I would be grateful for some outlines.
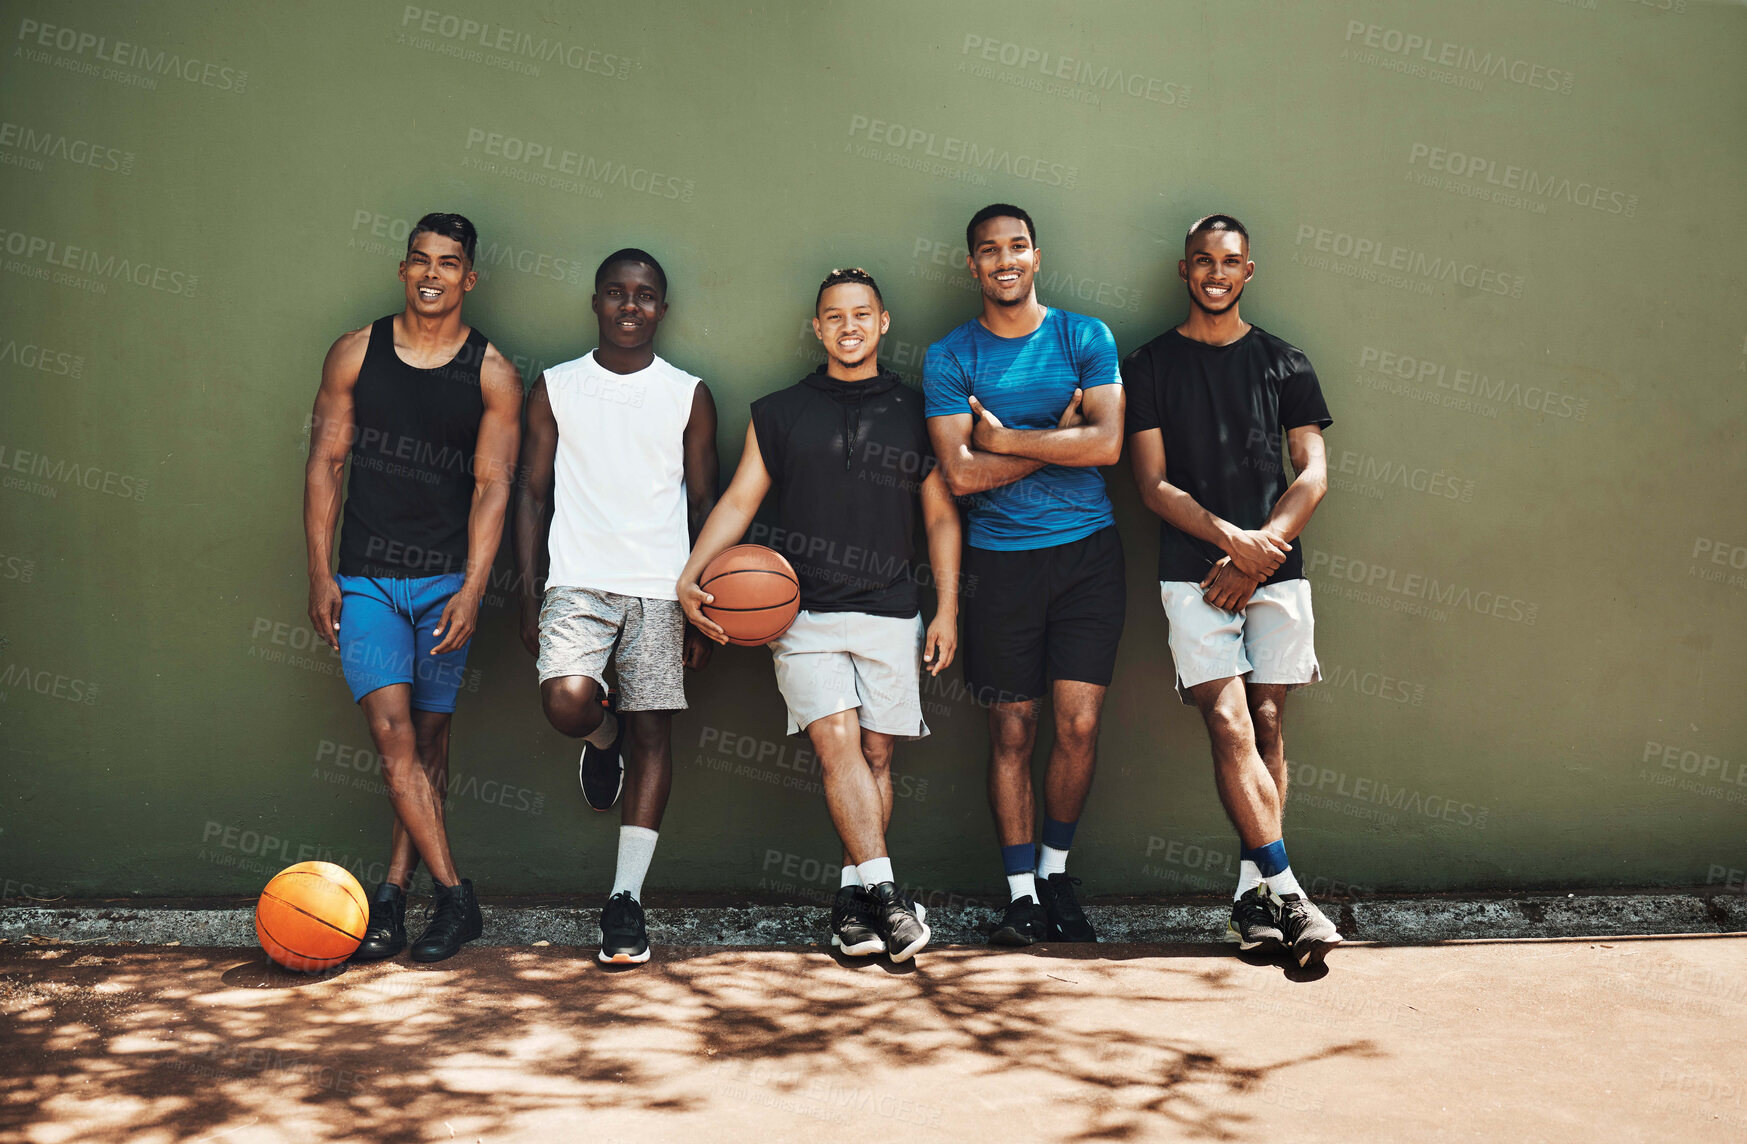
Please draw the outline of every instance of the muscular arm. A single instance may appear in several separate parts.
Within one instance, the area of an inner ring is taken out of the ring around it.
[[[303,516],[310,587],[309,615],[318,635],[337,651],[340,593],[332,571],[332,551],[335,527],[340,513],[344,466],[355,435],[353,391],[368,346],[370,327],[345,334],[332,345],[324,361],[321,380],[311,416],[309,453],[306,466]]]
[[[1134,433],[1128,440],[1134,478],[1142,500],[1146,507],[1172,526],[1194,537],[1216,545],[1229,556],[1238,570],[1258,580],[1264,580],[1276,570],[1289,552],[1289,543],[1266,530],[1242,530],[1207,510],[1188,493],[1166,480],[1166,458],[1161,429],[1153,428]]]
[[[552,498],[558,430],[549,400],[544,374],[540,375],[526,401],[513,535],[521,609],[521,631],[523,642],[532,655],[539,653],[537,620],[547,568],[547,537],[551,520]]]
[[[463,646],[470,639],[477,622],[477,612],[500,546],[520,436],[521,380],[515,369],[494,346],[488,346],[480,377],[481,393],[484,405],[473,458],[475,486],[468,521],[468,551],[464,583],[446,607],[438,628],[443,637],[430,654],[443,654]]]
[[[937,602],[936,614],[929,626],[925,642],[924,661],[935,676],[951,663],[956,651],[962,541],[962,523],[955,503],[940,470],[937,466],[922,483],[921,505]]]
[[[1327,491],[1326,446],[1319,426],[1312,424],[1293,428],[1287,432],[1287,447],[1295,474],[1294,480],[1273,508],[1264,529],[1282,541],[1288,543],[1299,536]]]
[[[702,614],[700,607],[711,599],[697,584],[702,571],[721,552],[739,541],[748,528],[773,483],[762,457],[753,425],[749,423],[744,447],[738,468],[727,490],[723,493],[694,539],[691,554],[677,583],[678,597],[691,623],[716,642],[726,642],[726,635],[719,626]]]
[[[688,530],[691,541],[696,542],[717,501],[719,474],[719,460],[716,447],[717,417],[713,398],[706,384],[700,381],[694,391],[693,405],[683,438],[684,470],[688,503]],[[701,631],[695,624],[688,624],[684,637],[683,663],[687,668],[700,669],[706,667],[711,657],[712,646],[700,637]]]
[[[1072,426],[1049,429],[1027,430],[1004,427],[991,418],[980,416],[973,429],[973,444],[978,449],[999,455],[1067,466],[1090,467],[1116,464],[1120,456],[1125,409],[1125,394],[1121,384],[1105,384],[1083,391],[1081,420]],[[972,397],[973,407],[980,414],[982,410]]]
[[[716,446],[717,414],[712,395],[706,384],[700,381],[695,389],[691,413],[683,435],[683,461],[688,503],[688,532],[694,544],[717,501],[719,476],[719,460]]]
[[[929,417],[927,423],[930,439],[947,487],[954,496],[966,496],[1013,483],[1044,467],[1047,462],[1016,456],[1004,456],[977,449],[972,445],[973,415],[969,412]]]

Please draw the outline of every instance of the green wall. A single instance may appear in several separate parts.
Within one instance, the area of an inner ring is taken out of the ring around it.
[[[856,263],[877,274],[894,316],[885,359],[915,382],[925,345],[976,311],[959,252],[964,219],[986,201],[1018,200],[1039,220],[1044,300],[1104,318],[1126,352],[1182,317],[1178,236],[1195,215],[1225,209],[1249,223],[1258,267],[1245,315],[1307,350],[1329,397],[1332,491],[1307,532],[1325,681],[1288,710],[1293,864],[1324,894],[1377,889],[1739,883],[1747,802],[1747,519],[1741,437],[1747,346],[1741,189],[1747,182],[1747,11],[1686,0],[1463,4],[609,4],[35,3],[0,5],[7,44],[0,80],[0,477],[0,873],[6,896],[250,893],[287,861],[328,856],[371,876],[386,853],[387,811],[361,719],[307,624],[300,507],[306,416],[331,339],[400,306],[395,266],[406,221],[428,210],[463,211],[481,227],[485,275],[466,312],[527,374],[592,347],[588,276],[607,249],[634,243],[658,252],[674,283],[660,352],[714,387],[725,474],[737,458],[750,400],[812,367],[809,304],[823,270]],[[1155,524],[1137,504],[1126,462],[1107,473],[1129,554],[1130,618],[1074,867],[1092,894],[1223,886],[1235,861],[1198,720],[1176,701],[1152,572]],[[765,650],[731,649],[689,684],[694,705],[676,724],[676,782],[652,889],[755,888],[816,897],[837,849],[803,742],[787,739]],[[577,796],[572,745],[547,728],[501,586],[484,615],[455,728],[450,826],[462,867],[487,893],[606,889],[616,831]],[[902,752],[892,844],[902,878],[926,890],[987,894],[1001,883],[983,791],[984,721],[953,685],[926,694],[934,738]]]

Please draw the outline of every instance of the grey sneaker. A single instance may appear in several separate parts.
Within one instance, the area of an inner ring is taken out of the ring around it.
[[[831,912],[831,944],[846,956],[857,957],[875,955],[887,949],[885,939],[875,930],[872,903],[862,887],[842,887],[836,893]]]
[[[1277,897],[1280,930],[1285,941],[1290,947],[1293,958],[1300,967],[1309,968],[1322,964],[1328,951],[1344,940],[1332,922],[1312,903],[1297,893]]]
[[[1241,951],[1260,950],[1271,956],[1285,951],[1285,938],[1280,925],[1279,915],[1265,885],[1259,885],[1247,891],[1233,903],[1226,936],[1228,941],[1235,943]]]

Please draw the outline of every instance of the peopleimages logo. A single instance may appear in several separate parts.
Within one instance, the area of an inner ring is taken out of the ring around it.
[[[1489,188],[1536,198],[1562,202],[1608,214],[1635,217],[1639,197],[1589,180],[1576,180],[1510,164],[1501,164],[1493,158],[1415,141],[1410,147],[1408,162],[1412,167],[1482,184]]]
[[[1307,245],[1318,254],[1328,254],[1379,270],[1413,276],[1430,281],[1441,281],[1487,293],[1522,298],[1525,281],[1523,277],[1457,258],[1431,254],[1374,238],[1302,223],[1297,227],[1295,246]],[[1293,260],[1322,268],[1333,268],[1320,266],[1295,251]]]
[[[498,159],[541,175],[567,176],[610,186],[614,185],[660,198],[690,202],[694,193],[694,181],[614,160],[601,158],[540,142],[475,127],[467,131],[464,149]]]
[[[176,52],[153,48],[69,27],[43,23],[27,18],[21,20],[16,39],[32,62],[57,62],[46,57],[46,49],[159,76],[178,78],[187,82],[240,94],[246,88],[248,73],[225,65],[183,56]],[[87,71],[74,60],[72,70]]]
[[[1359,586],[1369,592],[1388,593],[1405,601],[1471,611],[1477,614],[1533,625],[1538,617],[1539,604],[1492,590],[1474,591],[1471,587],[1418,572],[1405,572],[1382,564],[1305,548],[1303,565],[1305,573],[1324,572],[1331,580]]]
[[[474,47],[542,63],[558,62],[572,69],[614,78],[623,78],[629,74],[633,61],[628,57],[517,30],[487,21],[481,21],[409,5],[404,8],[401,23],[402,30],[433,36],[459,47]]]
[[[1062,55],[1031,46],[973,34],[966,34],[960,55],[1017,69],[1021,73],[1035,72],[1039,79],[1033,84],[1015,84],[1058,95],[1041,81],[1056,80],[1104,92],[1117,91],[1137,99],[1181,108],[1188,106],[1191,90],[1188,86],[1105,65],[1096,65],[1089,60]]]
[[[86,287],[102,285],[101,279],[120,282],[185,298],[193,298],[198,285],[198,275],[141,260],[136,260],[22,232],[0,229],[0,251],[24,260],[26,264],[8,265],[7,269],[32,277],[55,280],[66,279],[64,284]],[[63,269],[88,278],[72,278],[62,273]],[[33,269],[27,263],[41,263]]]
[[[1347,22],[1345,40],[1350,47],[1371,49],[1409,68],[1443,68],[1465,79],[1497,78],[1519,85],[1565,95],[1570,95],[1574,81],[1573,73],[1514,56],[1507,52],[1482,51],[1472,47],[1359,20]]]
[[[922,158],[937,159],[949,163],[1067,189],[1075,189],[1079,173],[1076,167],[1000,147],[986,147],[972,141],[861,114],[853,114],[848,133],[852,140],[864,139],[869,143]]]

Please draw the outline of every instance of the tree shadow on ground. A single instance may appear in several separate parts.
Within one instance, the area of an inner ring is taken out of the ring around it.
[[[1265,1038],[1226,1038],[1256,1048],[1233,1060],[1184,1029],[1191,1007],[1231,1000],[1229,1021],[1266,1026],[1252,1007],[1259,993],[1239,975],[1256,972],[1219,951],[1193,946],[1045,950],[1040,957],[969,949],[930,950],[912,971],[838,963],[821,951],[666,948],[634,975],[603,972],[586,949],[472,948],[440,967],[394,961],[307,977],[275,968],[254,951],[0,946],[0,1007],[6,1027],[0,1061],[0,1119],[9,1139],[196,1140],[262,1122],[289,1139],[407,1141],[446,1137],[491,1140],[540,1135],[592,1113],[625,1137],[670,1125],[675,1134],[706,1140],[816,1140],[862,1124],[870,1135],[944,1139],[986,1120],[984,1109],[1024,1107],[1028,1138],[1119,1140],[1156,1135],[1227,1141],[1246,1134],[1246,1098],[1310,1060],[1379,1053],[1372,1041],[1332,1039],[1308,1055],[1271,1054]]]

